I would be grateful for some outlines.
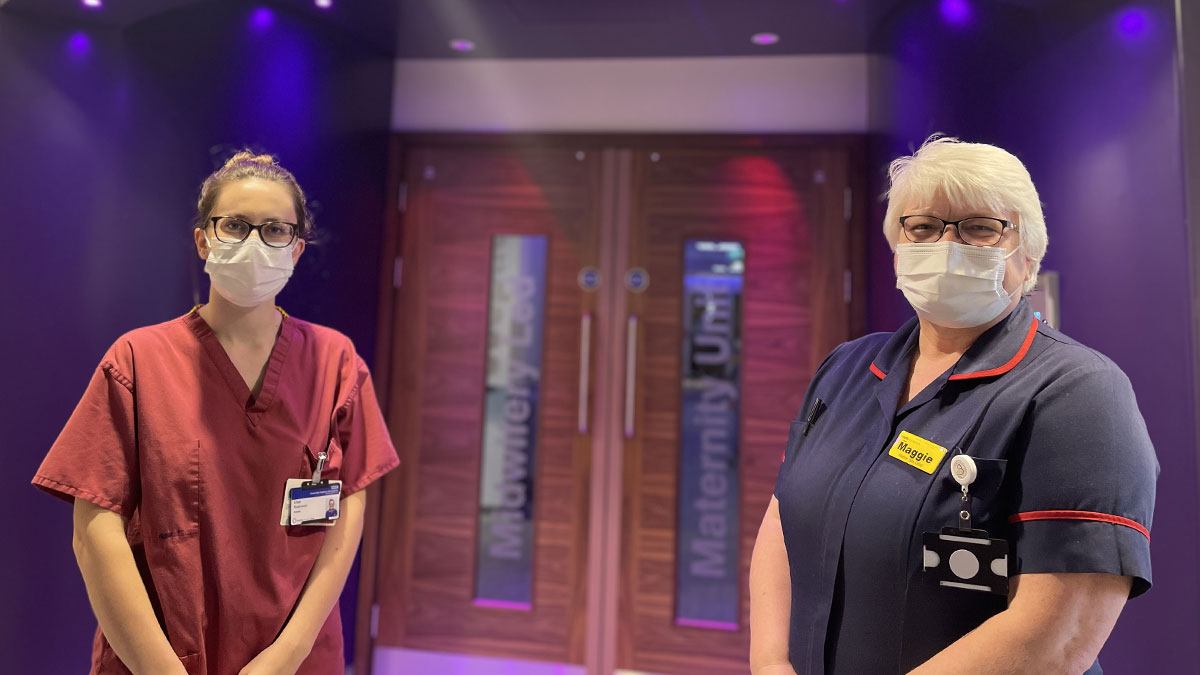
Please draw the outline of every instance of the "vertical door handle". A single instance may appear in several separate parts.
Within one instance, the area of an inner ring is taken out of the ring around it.
[[[624,423],[624,433],[626,439],[632,439],[635,434],[635,401],[637,377],[637,347],[638,317],[631,314],[628,318],[627,327],[625,390]]]
[[[578,434],[589,434],[590,360],[591,322],[592,316],[590,312],[586,312],[581,316],[580,323],[579,389],[578,394]]]

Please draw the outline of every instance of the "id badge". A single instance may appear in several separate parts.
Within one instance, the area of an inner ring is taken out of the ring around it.
[[[333,526],[340,516],[340,499],[342,484],[340,480],[321,481],[316,483],[302,479],[289,479],[285,485],[283,505],[281,512],[280,525]]]
[[[926,532],[923,536],[923,572],[932,575],[941,587],[970,591],[987,592],[1008,596],[1008,542],[1003,539],[991,539],[988,532],[983,530],[948,527],[939,532]]]

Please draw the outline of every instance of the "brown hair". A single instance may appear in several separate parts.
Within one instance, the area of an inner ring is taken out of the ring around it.
[[[306,196],[291,172],[280,165],[275,157],[269,154],[259,154],[247,149],[243,149],[232,156],[218,169],[206,178],[201,185],[197,208],[195,227],[203,230],[208,224],[221,188],[227,184],[246,179],[253,178],[281,183],[290,189],[298,222],[298,238],[310,239],[313,228],[313,217],[308,208]]]

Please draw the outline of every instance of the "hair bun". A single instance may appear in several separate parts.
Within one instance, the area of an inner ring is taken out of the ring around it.
[[[223,168],[230,169],[237,166],[254,165],[269,167],[277,165],[276,159],[271,154],[258,154],[248,149],[244,149],[237,152],[226,161]]]
[[[282,166],[272,154],[256,153],[248,148],[244,148],[227,159],[222,167],[208,176],[201,185],[194,228],[206,228],[211,217],[220,190],[223,185],[246,179],[257,179],[281,183],[291,191],[301,238],[310,239],[312,235],[313,218],[308,206],[306,196],[292,173]]]

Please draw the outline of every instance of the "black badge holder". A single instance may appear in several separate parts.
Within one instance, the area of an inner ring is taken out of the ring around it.
[[[1008,595],[1008,542],[1003,539],[992,539],[987,531],[972,528],[969,487],[975,480],[978,473],[974,460],[966,454],[957,454],[951,461],[950,474],[961,487],[962,495],[957,527],[945,527],[939,532],[928,532],[923,535],[922,572],[933,575],[940,587]]]

